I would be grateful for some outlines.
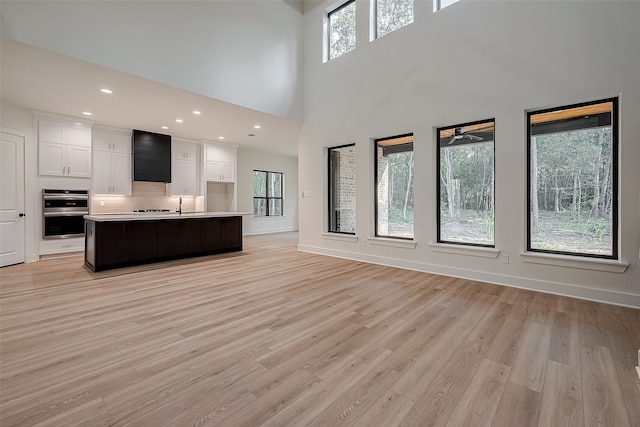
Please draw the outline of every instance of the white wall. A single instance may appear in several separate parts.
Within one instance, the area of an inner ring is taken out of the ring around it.
[[[322,13],[335,2],[304,3],[304,116],[299,148],[299,191],[310,191],[313,197],[300,200],[300,249],[402,267],[640,307],[640,222],[639,218],[640,150],[640,79],[640,54],[639,2],[614,2],[462,1],[433,14],[430,1],[416,1],[415,23],[369,43],[369,0],[357,1],[357,49],[327,63],[322,62]],[[620,95],[620,157],[619,228],[621,267],[628,263],[625,273],[604,271],[609,265],[590,263],[595,270],[582,268],[580,263],[557,265],[527,263],[522,255],[526,245],[526,110],[600,99]],[[437,252],[430,244],[436,241],[435,127],[496,117],[496,249],[510,256],[510,264],[501,264],[500,257],[488,258],[458,253]],[[373,224],[373,138],[408,133],[415,133],[415,248],[372,246]],[[335,241],[323,237],[326,182],[324,148],[355,141],[357,153],[357,241]]]
[[[285,216],[268,218],[254,218],[250,216],[244,216],[243,233],[249,235],[298,230],[298,165],[297,158],[284,156],[257,150],[239,147],[237,163],[237,192],[238,196],[237,207],[239,212],[253,212],[253,195],[252,178],[253,170],[263,170],[283,173],[285,190],[284,199]]]
[[[301,14],[297,3],[279,0],[261,1],[126,1],[2,1],[2,35],[16,40],[172,86],[282,117],[297,120],[301,118]]]

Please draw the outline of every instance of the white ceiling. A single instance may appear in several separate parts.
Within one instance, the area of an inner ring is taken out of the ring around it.
[[[217,140],[220,135],[227,142],[297,157],[297,143],[302,113],[300,48],[302,18],[299,3],[286,1],[258,1],[146,2],[130,1],[104,2],[9,1],[1,2],[2,42],[0,53],[1,79],[0,93],[3,100],[31,109],[87,119],[81,112],[88,110],[94,123],[129,129],[141,129],[196,140]],[[99,91],[105,87],[114,91],[109,96]],[[192,110],[202,111],[200,116],[193,115]],[[175,123],[177,118],[183,119],[184,123]]]

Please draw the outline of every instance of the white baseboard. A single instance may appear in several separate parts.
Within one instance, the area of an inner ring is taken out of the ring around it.
[[[294,232],[299,230],[296,228],[268,228],[270,229],[250,230],[246,230],[246,229],[243,231],[243,235],[254,235],[269,234],[285,232]]]
[[[638,351],[638,366],[636,366],[636,371],[638,375],[639,380],[640,378],[640,348]]]
[[[384,257],[305,245],[297,245],[300,251],[377,264],[442,275],[486,282],[495,284],[576,298],[634,308],[640,308],[640,295],[621,292],[590,288],[570,284],[546,281],[494,273],[476,271],[467,269],[430,264],[401,259]]]

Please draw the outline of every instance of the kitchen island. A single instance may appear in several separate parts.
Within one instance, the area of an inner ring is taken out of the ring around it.
[[[202,212],[198,213],[165,213],[149,215],[141,214],[119,214],[85,215],[85,265],[95,272],[103,270],[175,259],[193,257],[233,251],[242,251],[242,216],[251,213],[237,212]]]

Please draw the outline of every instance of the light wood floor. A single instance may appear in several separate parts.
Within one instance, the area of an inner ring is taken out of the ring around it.
[[[1,426],[277,426],[614,426],[640,426],[640,383],[635,372],[640,333],[639,311],[470,281],[296,252],[297,233],[245,237],[245,252],[117,270],[94,274],[83,267],[80,256],[0,269],[1,354],[0,422]]]

